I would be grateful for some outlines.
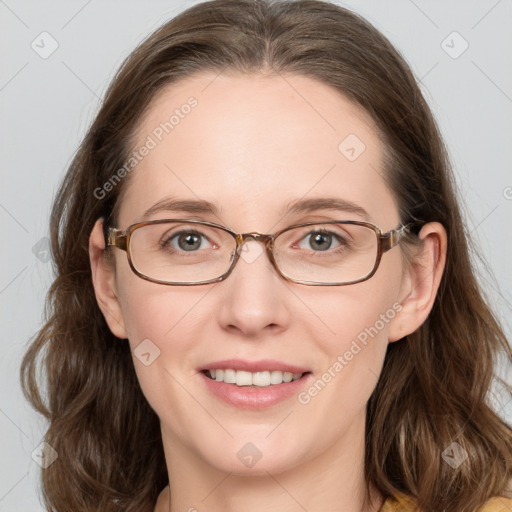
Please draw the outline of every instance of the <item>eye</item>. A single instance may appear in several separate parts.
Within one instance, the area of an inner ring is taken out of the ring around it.
[[[330,249],[347,245],[347,240],[338,234],[331,231],[323,230],[316,230],[311,232],[301,239],[304,244],[298,243],[300,249],[311,249],[322,252]]]
[[[183,231],[176,232],[168,236],[164,235],[160,243],[161,246],[172,250],[179,250],[187,252],[194,252],[199,249],[207,249],[212,244],[208,244],[208,239],[204,234],[196,230],[181,230]],[[215,249],[215,244],[212,245]]]

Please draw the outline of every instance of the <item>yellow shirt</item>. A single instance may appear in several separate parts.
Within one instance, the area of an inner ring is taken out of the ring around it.
[[[379,512],[414,512],[416,509],[412,500],[404,495],[398,495],[396,500],[389,498],[384,502],[383,506]],[[479,512],[512,512],[512,499],[508,498],[497,497],[488,501],[483,508],[481,508]]]

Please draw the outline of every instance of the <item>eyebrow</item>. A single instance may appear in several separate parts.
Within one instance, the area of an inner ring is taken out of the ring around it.
[[[219,213],[219,210],[217,206],[209,201],[203,200],[179,199],[169,198],[165,198],[152,206],[142,214],[142,219],[145,220],[157,213],[171,211],[189,213],[195,213],[212,214],[218,217]]]
[[[369,214],[364,208],[354,203],[344,199],[333,197],[318,197],[320,198],[315,198],[296,200],[289,203],[284,209],[280,211],[280,215],[284,215],[300,213],[308,213],[320,210],[329,210],[355,214],[366,220],[369,220]]]
[[[319,210],[326,210],[337,211],[356,214],[365,220],[369,220],[369,214],[364,208],[350,201],[334,197],[317,197],[319,198],[300,199],[292,201],[285,206],[279,213],[281,217],[292,214],[303,213],[310,213]],[[220,210],[214,203],[204,200],[181,199],[175,198],[164,198],[145,211],[142,216],[142,220],[146,220],[154,214],[162,212],[174,212],[211,214],[217,216],[220,214]]]

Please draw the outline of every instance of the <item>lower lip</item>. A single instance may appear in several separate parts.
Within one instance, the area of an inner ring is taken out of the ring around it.
[[[208,377],[201,371],[200,375],[204,381],[208,389],[218,398],[226,403],[243,409],[256,410],[262,409],[270,407],[287,399],[298,393],[312,377],[311,373],[304,374],[300,379],[286,383],[271,385],[266,387],[250,386],[239,386],[214,380]]]

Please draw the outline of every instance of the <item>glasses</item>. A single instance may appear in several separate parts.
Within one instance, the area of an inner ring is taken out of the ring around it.
[[[248,263],[254,260],[254,255],[244,254],[243,245],[249,237],[264,244],[269,258],[279,275],[288,281],[306,285],[337,286],[353,284],[367,280],[374,275],[380,263],[382,255],[397,245],[410,230],[412,223],[384,233],[374,224],[357,221],[340,221],[312,222],[290,226],[272,235],[253,233],[238,234],[221,225],[205,221],[173,219],[164,219],[133,224],[124,231],[109,226],[105,244],[126,251],[129,264],[134,273],[142,279],[165,285],[197,285],[218,282],[228,278],[241,256]]]

